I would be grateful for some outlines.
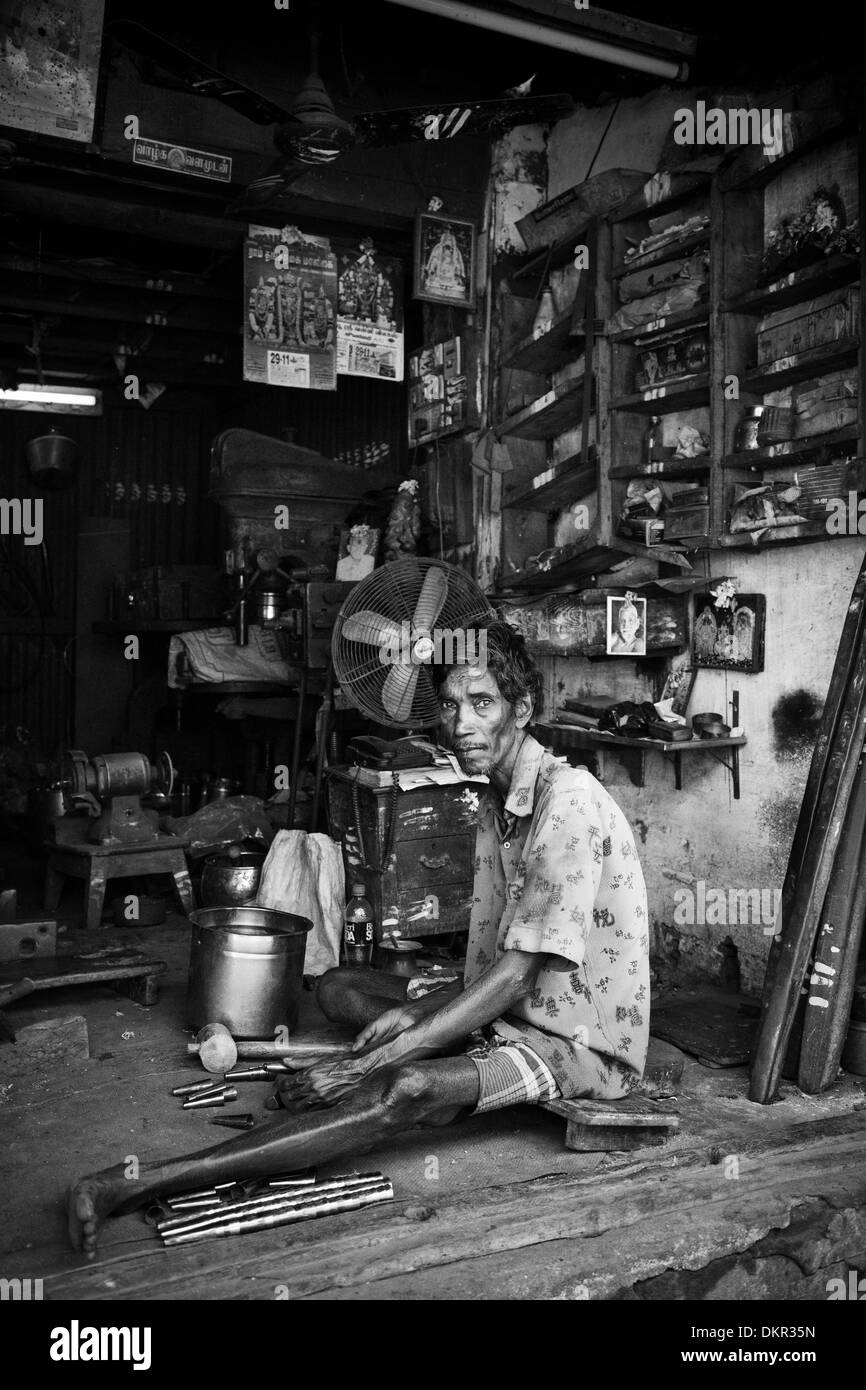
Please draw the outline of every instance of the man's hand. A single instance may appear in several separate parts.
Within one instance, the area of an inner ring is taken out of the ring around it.
[[[334,1064],[321,1064],[301,1069],[277,1080],[276,1090],[280,1103],[287,1109],[298,1108],[302,1109],[333,1105],[343,1098],[373,1069],[372,1054],[362,1057],[348,1057]]]
[[[414,1004],[406,1004],[387,1010],[366,1026],[356,1037],[352,1046],[352,1053],[359,1053],[381,1045],[395,1038],[413,1026],[425,1015],[426,1011],[420,1009]]]

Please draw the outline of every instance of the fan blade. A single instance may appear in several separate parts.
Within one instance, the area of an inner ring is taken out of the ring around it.
[[[388,647],[392,649],[399,648],[402,633],[400,624],[370,610],[360,610],[345,619],[341,629],[341,636],[348,640],[365,643],[378,648]]]
[[[379,147],[411,141],[434,141],[465,137],[496,136],[521,124],[538,124],[560,119],[574,110],[573,99],[565,93],[543,96],[452,104],[361,113],[353,118],[353,126],[359,143]]]
[[[409,718],[421,667],[417,665],[401,664],[392,667],[384,683],[382,691],[382,702],[387,713],[394,719],[405,720]]]
[[[261,209],[279,197],[298,179],[309,171],[309,167],[293,163],[288,166],[284,159],[271,166],[268,173],[251,183],[227,209],[228,213],[242,213]]]
[[[440,568],[429,568],[426,573],[421,591],[416,605],[412,627],[430,633],[444,605],[448,592],[448,582],[445,574]]]
[[[217,99],[257,124],[268,125],[292,120],[290,113],[236,80],[232,79],[134,21],[122,20],[111,25],[110,34],[123,46],[148,59],[176,77],[186,89],[195,94]]]

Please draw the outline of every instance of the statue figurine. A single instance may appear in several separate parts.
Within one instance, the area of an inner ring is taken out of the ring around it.
[[[418,540],[420,533],[420,504],[418,496],[418,482],[414,480],[401,482],[391,510],[384,538],[384,557],[386,562],[396,561],[416,554]]]

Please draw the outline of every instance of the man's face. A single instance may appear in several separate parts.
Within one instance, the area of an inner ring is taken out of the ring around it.
[[[635,638],[639,625],[639,618],[635,609],[629,606],[625,606],[621,609],[618,626],[620,634],[625,641],[630,642]]]
[[[506,758],[519,734],[520,728],[515,710],[502,696],[495,677],[489,669],[482,670],[477,667],[457,667],[450,671],[439,692],[442,740],[445,745],[454,751],[463,770],[472,775],[487,775]]]

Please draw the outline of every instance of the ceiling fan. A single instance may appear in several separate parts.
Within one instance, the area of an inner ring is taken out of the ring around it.
[[[358,113],[350,121],[339,116],[317,70],[315,38],[312,42],[311,72],[289,108],[285,109],[133,21],[117,21],[110,32],[121,44],[174,76],[184,90],[219,100],[255,123],[275,126],[274,140],[279,156],[262,178],[251,183],[235,208],[261,207],[281,195],[294,181],[313,168],[330,164],[355,147],[382,147],[414,141],[442,141],[462,137],[497,136],[517,125],[548,122],[569,114],[575,106],[568,94],[506,98]]]

